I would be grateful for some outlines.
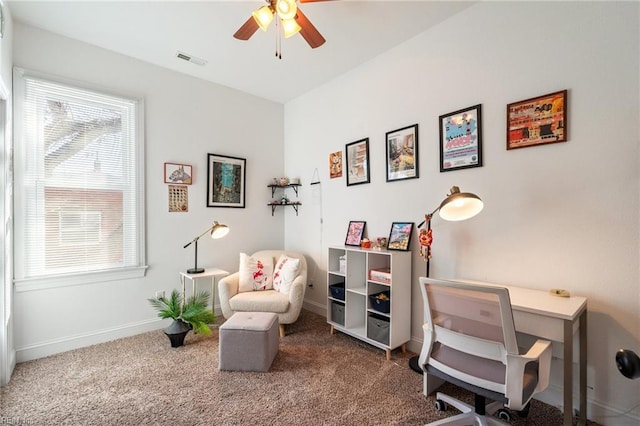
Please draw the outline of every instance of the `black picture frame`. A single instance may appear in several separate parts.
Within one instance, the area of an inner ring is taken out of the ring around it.
[[[345,245],[350,246],[360,246],[365,231],[366,225],[366,221],[350,221],[349,224],[347,234],[345,240]]]
[[[387,247],[388,250],[407,251],[410,249],[411,238],[413,233],[414,222],[393,222],[390,230]]]
[[[207,165],[207,207],[220,207],[245,208],[246,159],[242,158],[209,153]]]
[[[346,182],[347,186],[370,183],[369,152],[369,138],[365,138],[345,145],[346,161]]]
[[[386,180],[387,182],[419,178],[418,135],[418,123],[395,130],[386,133],[386,142],[385,146],[386,152]]]
[[[469,168],[479,167],[483,166],[482,149],[482,109],[480,104],[439,116],[440,150],[440,172],[444,172]]]

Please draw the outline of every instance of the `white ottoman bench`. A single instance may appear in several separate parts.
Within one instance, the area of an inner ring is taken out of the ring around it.
[[[279,349],[279,324],[277,314],[264,312],[236,312],[219,327],[219,369],[231,371],[259,371],[264,372],[268,371]]]

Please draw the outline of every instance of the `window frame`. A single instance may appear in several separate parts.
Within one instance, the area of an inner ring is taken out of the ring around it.
[[[24,132],[21,114],[24,110],[24,92],[25,78],[31,77],[75,88],[128,100],[135,104],[135,167],[137,172],[133,189],[135,193],[133,200],[136,211],[135,219],[136,231],[136,265],[79,272],[53,274],[35,277],[18,277],[24,271],[20,256],[15,256],[14,282],[16,292],[46,289],[111,281],[117,281],[144,277],[147,269],[146,260],[146,249],[145,220],[146,216],[145,201],[145,172],[144,97],[114,91],[95,84],[77,81],[22,68],[14,67],[13,72],[14,91],[13,95],[14,105],[14,185],[19,186],[24,180],[24,174],[21,169],[25,155],[22,140]],[[25,223],[21,218],[26,214],[23,210],[22,195],[14,189],[14,209],[18,220],[14,220],[14,253],[20,253],[23,248],[25,233],[19,227]]]

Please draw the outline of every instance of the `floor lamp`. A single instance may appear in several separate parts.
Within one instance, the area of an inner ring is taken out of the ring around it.
[[[438,212],[442,219],[449,221],[460,221],[470,219],[479,213],[483,208],[483,202],[478,196],[472,193],[461,193],[459,187],[453,186],[447,196],[439,205],[435,210],[425,216],[425,220],[417,226],[421,229],[426,223],[426,227],[420,230],[420,245],[421,255],[424,256],[426,265],[426,277],[430,276],[429,270],[431,254],[431,245],[432,239],[431,220],[434,214]],[[410,357],[409,364],[411,369],[421,374],[424,372],[418,364],[419,356]]]
[[[201,234],[185,245],[183,248],[186,248],[193,243],[195,243],[195,261],[194,268],[188,269],[187,272],[189,274],[196,274],[204,272],[204,268],[198,268],[197,262],[198,250],[198,240],[208,232],[210,231],[211,237],[213,239],[218,239],[228,235],[229,229],[226,225],[218,223],[217,221],[214,221],[211,227],[210,227]]]

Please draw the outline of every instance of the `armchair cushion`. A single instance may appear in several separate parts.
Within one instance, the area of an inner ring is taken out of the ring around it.
[[[254,292],[245,292],[239,293],[228,301],[233,311],[256,312],[264,312],[283,313],[287,311],[289,307],[289,296],[273,290],[264,290],[266,291]]]
[[[240,253],[239,278],[239,291],[244,292],[257,291],[271,289],[273,286],[273,258],[270,256],[250,256],[244,253]]]
[[[283,253],[279,258],[274,269],[273,282],[273,288],[279,292],[288,295],[294,280],[298,276],[300,267],[300,259],[290,257]]]

